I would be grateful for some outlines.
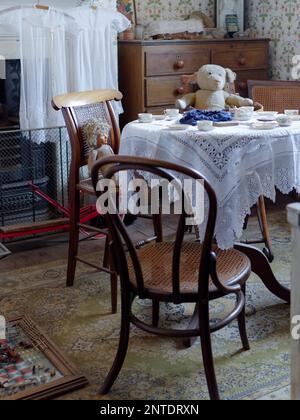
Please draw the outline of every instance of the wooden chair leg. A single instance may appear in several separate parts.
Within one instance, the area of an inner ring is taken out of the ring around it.
[[[103,267],[105,268],[109,268],[109,261],[110,261],[109,257],[110,253],[109,236],[106,237],[105,245],[103,261]]]
[[[268,259],[270,263],[274,261],[274,255],[272,251],[272,245],[269,228],[265,203],[265,199],[262,195],[259,199],[257,206],[258,218],[260,227],[262,234],[266,247],[264,250],[264,252]]]
[[[78,254],[79,238],[79,229],[78,225],[80,217],[80,194],[76,191],[75,197],[74,201],[70,200],[71,204],[70,213],[70,220],[69,243],[69,252],[68,259],[67,278],[66,287],[73,287],[75,278],[76,268],[77,263],[76,258]]]
[[[160,306],[160,302],[156,300],[153,300],[152,303],[152,326],[157,328],[159,325]]]
[[[100,395],[106,395],[110,390],[117,378],[121,370],[125,360],[128,348],[130,332],[130,307],[131,305],[129,296],[125,296],[122,292],[122,300],[121,323],[121,329],[120,334],[119,345],[116,357],[112,367],[103,385],[100,390]]]
[[[113,272],[111,275],[111,298],[112,314],[116,314],[117,313],[118,297],[118,277],[117,273]]]
[[[163,231],[162,220],[162,216],[160,215],[154,215],[153,218],[153,223],[155,235],[157,238],[157,242],[163,242]]]
[[[209,309],[208,305],[201,304],[199,310],[199,325],[201,325],[201,339],[202,355],[205,372],[209,393],[211,400],[220,400],[220,397],[216,378],[212,348],[211,339],[210,327],[209,320]]]
[[[241,313],[238,318],[238,323],[239,331],[243,347],[244,350],[246,351],[250,350],[250,346],[247,334],[246,323],[246,303],[245,303],[243,311]],[[246,297],[246,284],[242,286],[242,291],[245,297]]]
[[[111,238],[109,234],[106,241],[106,246],[108,247],[105,252],[107,253],[107,257],[109,262],[109,268],[111,272],[110,278],[111,282],[111,301],[112,313],[115,314],[117,313],[118,297],[118,275],[116,271],[113,257],[111,253],[111,248],[110,246]]]

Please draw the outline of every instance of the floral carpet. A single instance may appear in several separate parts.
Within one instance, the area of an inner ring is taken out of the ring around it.
[[[97,392],[113,361],[118,342],[120,320],[118,315],[110,315],[110,293],[109,280],[107,275],[91,274],[88,269],[79,267],[75,288],[67,289],[63,287],[66,269],[66,260],[60,260],[43,265],[37,265],[29,269],[10,271],[7,276],[0,275],[1,314],[24,313],[32,318],[56,343],[87,377],[91,384],[87,387],[62,399],[103,399]],[[247,352],[242,352],[236,321],[225,329],[213,335],[213,344],[217,376],[222,399],[258,399],[267,395],[274,395],[289,386],[289,306],[283,303],[268,292],[259,279],[253,276],[248,284],[247,303],[247,326],[251,350]],[[104,399],[189,400],[207,399],[208,395],[203,368],[199,341],[190,349],[184,349],[180,340],[164,339],[151,336],[132,327],[129,351],[122,371],[110,394]],[[280,280],[288,284],[290,268],[289,249],[290,251],[289,230],[283,213],[275,214],[271,218],[271,229],[276,258],[273,267]],[[161,324],[166,326],[180,328],[187,324],[193,308],[189,306],[162,305]],[[229,297],[211,304],[211,316],[216,319],[224,316],[232,306],[233,298]],[[151,305],[135,301],[135,311],[140,318],[151,321]],[[257,225],[254,219],[250,224],[253,234]],[[42,287],[42,279],[46,281]]]

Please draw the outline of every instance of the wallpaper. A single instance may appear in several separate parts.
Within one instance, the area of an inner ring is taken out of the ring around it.
[[[165,19],[167,20],[172,19],[179,19],[186,18],[191,12],[195,11],[200,10],[213,16],[214,10],[214,0],[143,0],[136,0],[137,18],[137,22],[140,24],[146,24],[154,20]]]
[[[300,11],[300,0],[249,0],[249,4],[248,15],[249,23],[257,37],[266,37],[271,38],[271,65],[274,79],[292,79],[292,59],[296,54],[300,54],[300,23],[299,19]]]

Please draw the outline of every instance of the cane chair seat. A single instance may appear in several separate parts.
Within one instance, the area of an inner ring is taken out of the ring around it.
[[[174,242],[163,242],[149,245],[139,250],[138,255],[141,264],[144,280],[145,288],[150,295],[159,294],[168,295],[172,295],[172,261],[174,249]],[[247,256],[233,249],[226,251],[215,248],[214,251],[217,256],[217,270],[220,281],[227,286],[232,286],[238,284],[243,284],[249,276],[251,271],[251,265]],[[193,242],[183,242],[181,257],[180,278],[181,292],[185,294],[198,295],[199,267],[202,251],[202,244]],[[128,258],[130,280],[133,286],[136,287],[136,281],[133,267],[130,259]],[[210,293],[217,292],[216,288],[210,279]]]

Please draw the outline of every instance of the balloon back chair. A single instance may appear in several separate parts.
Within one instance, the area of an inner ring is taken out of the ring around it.
[[[177,182],[177,173],[181,177],[202,181],[209,201],[209,211],[204,242],[188,242],[185,237],[186,221],[191,215],[187,214],[183,203],[176,234],[174,241],[150,242],[136,249],[125,226],[118,214],[118,206],[112,195],[108,195],[108,200],[111,205],[105,217],[112,233],[111,254],[121,282],[122,314],[119,346],[114,363],[101,389],[101,394],[107,394],[117,378],[125,360],[129,342],[130,326],[132,324],[148,333],[164,337],[189,338],[200,337],[202,350],[203,361],[210,397],[216,401],[220,398],[216,379],[211,342],[211,334],[222,329],[237,318],[244,350],[249,350],[245,321],[245,298],[246,282],[251,272],[250,260],[243,254],[235,250],[222,251],[213,245],[217,210],[217,200],[214,190],[201,174],[196,171],[172,163],[140,158],[115,156],[102,159],[96,162],[92,170],[92,180],[97,196],[103,199],[101,191],[97,191],[100,170],[107,179],[115,179],[116,174],[126,171],[148,173],[152,177],[166,180],[170,182]],[[185,330],[165,329],[161,327],[144,323],[132,313],[132,304],[136,297],[155,301],[172,303],[176,305],[187,303],[195,303],[198,308],[198,320],[197,325]],[[225,318],[217,322],[210,321],[209,302],[231,294],[236,296],[236,305],[232,312]],[[185,192],[178,187],[178,192],[183,198],[182,202],[186,202]],[[161,193],[158,200],[162,200]]]
[[[72,287],[74,283],[77,262],[84,263],[98,270],[109,274],[111,278],[111,294],[112,312],[116,314],[117,308],[117,274],[116,274],[109,256],[109,239],[110,233],[108,229],[99,229],[90,225],[80,224],[80,211],[81,197],[83,194],[95,196],[95,194],[91,179],[80,180],[80,170],[87,165],[90,154],[90,147],[87,141],[85,129],[86,125],[90,121],[95,119],[108,124],[110,127],[108,142],[115,154],[119,153],[120,137],[120,132],[111,103],[113,101],[120,101],[122,98],[122,94],[114,90],[99,90],[69,94],[53,97],[52,104],[55,110],[61,110],[67,127],[71,145],[72,157],[70,172],[69,185],[70,221],[69,251],[67,277],[67,287]],[[93,264],[79,257],[78,253],[80,232],[81,228],[90,232],[94,235],[104,235],[106,239],[103,265]]]
[[[252,80],[248,80],[249,97],[256,101],[262,102],[265,111],[275,111],[281,113],[288,109],[296,110],[300,111],[300,82],[296,81],[274,81]]]

